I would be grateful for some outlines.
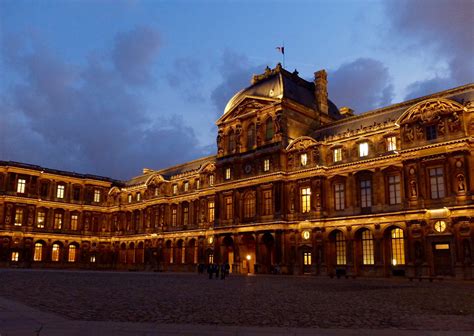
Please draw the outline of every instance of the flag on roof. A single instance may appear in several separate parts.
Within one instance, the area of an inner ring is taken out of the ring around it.
[[[282,52],[280,53],[284,54],[284,46],[280,46],[282,47],[277,47],[275,48],[279,51],[277,52]]]

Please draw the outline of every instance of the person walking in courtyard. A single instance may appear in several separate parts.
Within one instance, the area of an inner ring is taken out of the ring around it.
[[[213,270],[214,272],[213,265],[214,264],[208,264],[207,270],[208,276],[209,274],[209,279],[212,279],[213,275]]]

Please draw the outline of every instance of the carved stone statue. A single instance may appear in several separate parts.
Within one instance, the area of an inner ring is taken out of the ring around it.
[[[459,116],[458,115],[456,112],[454,112],[451,119],[450,117],[448,120],[448,128],[451,133],[453,133],[459,130],[461,125]]]
[[[424,136],[424,131],[422,127],[418,124],[417,123],[415,127],[415,131],[416,139],[419,140],[423,140]]]
[[[280,110],[276,115],[274,122],[275,128],[275,134],[278,134],[276,135],[283,133],[282,122],[282,113]]]
[[[407,124],[405,124],[404,128],[404,132],[405,140],[408,142],[413,142],[414,138],[413,129]]]
[[[457,177],[458,181],[458,192],[465,192],[465,179],[463,174],[459,174]]]
[[[236,148],[236,152],[239,153],[241,148],[241,140],[242,126],[241,124],[237,124],[235,134]]]
[[[411,180],[409,183],[410,187],[410,195],[411,197],[416,198],[417,196],[417,185],[415,180]]]
[[[442,136],[445,135],[445,121],[443,120],[439,120],[437,127],[437,130],[438,134]]]
[[[218,132],[217,139],[218,154],[223,154],[224,150],[224,141],[223,130],[220,129]]]

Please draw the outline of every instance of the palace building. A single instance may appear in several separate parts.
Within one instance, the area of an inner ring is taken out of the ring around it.
[[[235,94],[216,123],[218,127],[216,155],[161,170],[144,169],[142,174],[128,181],[62,171],[9,161],[0,161],[0,266],[9,267],[195,271],[197,264],[229,262],[232,273],[269,273],[298,274],[388,277],[393,276],[419,277],[450,276],[462,279],[474,279],[474,83],[356,115],[347,107],[338,107],[328,97],[326,71],[315,72],[314,81],[308,81],[278,65],[273,69],[267,68],[263,74],[253,76],[251,85]]]

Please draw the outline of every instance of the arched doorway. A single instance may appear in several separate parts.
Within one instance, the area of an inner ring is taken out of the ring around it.
[[[234,242],[232,237],[230,236],[225,236],[222,241],[223,249],[222,258],[224,263],[228,263],[230,267],[230,272],[232,273],[233,272],[234,256]]]
[[[243,234],[241,238],[240,250],[241,252],[240,254],[241,258],[240,263],[241,273],[248,273],[252,274],[255,273],[256,255],[255,253],[256,249],[256,242],[253,234]]]
[[[274,251],[275,242],[274,238],[272,234],[267,232],[262,235],[260,242],[259,251],[260,255],[259,256],[260,268],[259,273],[270,273],[273,271],[275,254]]]

